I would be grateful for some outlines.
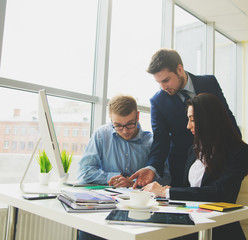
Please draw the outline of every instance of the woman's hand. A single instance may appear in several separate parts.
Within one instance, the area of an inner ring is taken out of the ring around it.
[[[166,197],[166,189],[171,187],[166,185],[167,186],[163,186],[159,184],[159,183],[155,181],[156,182],[153,182],[149,184],[142,188],[144,191],[148,191],[154,193],[156,196],[161,197]]]

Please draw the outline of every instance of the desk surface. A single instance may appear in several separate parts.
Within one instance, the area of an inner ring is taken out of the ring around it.
[[[193,227],[149,227],[125,225],[115,225],[106,223],[104,219],[108,214],[108,212],[86,213],[67,213],[57,199],[37,200],[30,201],[22,198],[22,194],[17,184],[0,184],[0,201],[12,206],[49,219],[66,225],[78,229],[109,239],[127,240],[128,239],[132,240],[160,239],[169,239],[218,226],[236,221],[242,220],[248,218],[248,206],[241,209],[225,213],[216,212],[206,213],[193,213],[201,218],[206,217],[213,219],[215,222],[199,224]],[[172,211],[172,207],[161,207],[159,211]],[[186,211],[175,210],[179,212],[184,212]]]

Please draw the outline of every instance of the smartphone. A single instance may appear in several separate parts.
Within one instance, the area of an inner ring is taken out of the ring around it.
[[[55,194],[24,194],[23,197],[24,199],[31,200],[35,200],[48,199],[55,198],[58,196]]]
[[[156,201],[158,201],[160,206],[167,206],[171,205],[170,206],[174,205],[179,206],[186,207],[186,203],[182,202],[177,202],[171,201],[165,198],[162,198],[158,197],[154,199],[156,199]]]
[[[169,202],[169,200],[165,198],[161,197],[156,197],[155,200],[158,201],[162,201]]]

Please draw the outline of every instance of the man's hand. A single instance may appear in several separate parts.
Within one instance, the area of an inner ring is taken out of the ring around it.
[[[130,178],[130,180],[136,179],[137,178],[136,182],[134,183],[133,188],[134,189],[138,186],[142,186],[142,187],[153,181],[155,174],[151,169],[145,168],[143,168],[139,170],[133,174]]]
[[[133,181],[128,178],[130,177],[125,177],[121,175],[117,175],[117,176],[112,177],[108,182],[110,186],[117,187],[132,187],[133,185]]]

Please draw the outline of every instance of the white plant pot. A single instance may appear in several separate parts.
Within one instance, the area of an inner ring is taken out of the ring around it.
[[[48,185],[50,177],[50,172],[48,173],[39,173],[39,181],[40,185]]]
[[[68,172],[64,174],[66,175],[61,179],[60,178],[61,184],[62,184],[67,181],[69,177],[69,173]]]

